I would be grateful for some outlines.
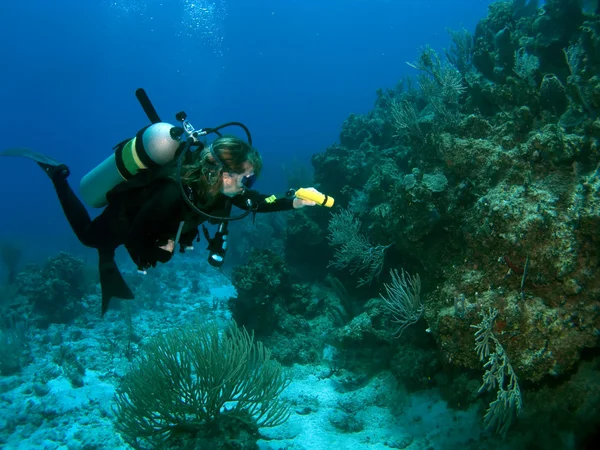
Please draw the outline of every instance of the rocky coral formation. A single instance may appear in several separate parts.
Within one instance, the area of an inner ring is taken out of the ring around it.
[[[578,0],[550,0],[540,7],[533,0],[492,3],[488,16],[480,21],[473,35],[465,30],[451,33],[453,43],[444,60],[432,49],[425,46],[416,62],[418,89],[412,80],[404,80],[395,90],[380,91],[373,111],[363,116],[351,115],[342,128],[340,143],[313,157],[317,188],[336,197],[336,205],[352,212],[373,245],[391,246],[385,258],[385,268],[401,267],[422,277],[425,294],[425,318],[445,362],[455,368],[483,370],[476,352],[473,327],[491,307],[499,312],[491,327],[521,382],[535,387],[562,380],[577,370],[583,356],[596,352],[600,342],[599,238],[600,234],[600,76],[600,15],[583,11]],[[329,216],[311,211],[310,219],[323,232],[327,229]],[[331,251],[322,241],[322,250],[304,253],[305,262]],[[364,333],[375,335],[372,323]]]
[[[598,109],[594,93],[600,86],[594,71],[600,62],[597,29],[600,17],[582,11],[577,1],[549,1],[540,9],[531,2],[499,2],[491,5],[489,15],[480,21],[472,37],[465,31],[452,33],[453,45],[445,62],[427,46],[413,65],[418,71],[420,91],[409,85],[395,91],[380,92],[375,109],[365,116],[351,116],[344,125],[340,143],[313,158],[318,185],[324,192],[340,192],[338,202],[359,217],[373,242],[383,245],[393,244],[393,254],[399,254],[427,279],[426,318],[447,360],[472,368],[481,366],[473,351],[472,325],[482,309],[492,306],[500,311],[495,327],[522,379],[536,381],[570,371],[584,348],[597,346],[600,333],[600,286],[597,280],[600,220],[599,197]],[[456,315],[452,304],[461,295],[467,303],[466,314]],[[387,265],[402,264],[402,260],[387,259]]]
[[[16,275],[14,285],[15,292],[13,298],[5,308],[4,317],[14,316],[17,321],[24,320],[46,327],[52,323],[66,323],[72,320],[82,312],[81,298],[90,288],[90,277],[83,260],[67,253],[61,252],[54,256],[49,258],[43,266],[29,265]]]

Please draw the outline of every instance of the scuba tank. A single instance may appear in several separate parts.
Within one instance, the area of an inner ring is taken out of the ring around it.
[[[106,206],[108,202],[106,195],[109,191],[120,183],[128,181],[142,169],[155,169],[174,160],[177,150],[181,144],[177,135],[176,127],[168,123],[158,122],[145,127],[138,132],[135,137],[122,142],[115,147],[115,152],[86,174],[80,182],[80,190],[81,196],[85,203],[92,207],[98,208]]]

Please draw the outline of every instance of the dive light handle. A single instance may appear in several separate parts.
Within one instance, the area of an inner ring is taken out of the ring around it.
[[[210,241],[208,249],[209,250],[208,263],[212,266],[217,268],[223,266],[228,244],[228,222],[224,221],[219,224],[218,230]]]
[[[330,208],[334,205],[334,198],[313,189],[303,188],[299,188],[294,193],[295,197],[305,200],[314,201],[316,204]]]

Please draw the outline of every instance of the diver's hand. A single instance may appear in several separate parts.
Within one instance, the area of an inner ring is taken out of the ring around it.
[[[156,245],[154,246],[150,245],[139,249],[135,249],[127,248],[133,260],[138,267],[138,270],[144,270],[155,267],[158,262],[165,263],[171,259],[174,248],[174,241],[170,240],[165,245],[161,246]]]
[[[171,253],[173,253],[175,244],[173,240],[169,239],[167,243],[163,246],[159,246],[159,248],[160,248],[167,251]]]
[[[293,199],[293,207],[294,209],[298,209],[302,208],[306,206],[315,206],[316,202],[309,200],[301,199],[297,197]],[[306,190],[315,191],[313,192],[318,192],[317,190],[311,187],[312,188],[306,188]]]

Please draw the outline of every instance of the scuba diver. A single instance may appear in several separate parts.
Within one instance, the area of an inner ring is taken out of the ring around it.
[[[241,219],[251,213],[276,212],[312,206],[318,202],[325,206],[331,206],[334,200],[311,188],[301,189],[283,198],[261,194],[251,188],[262,169],[262,158],[252,146],[250,134],[245,126],[236,122],[209,129],[195,130],[187,120],[184,112],[176,116],[182,123],[182,128],[161,122],[142,89],[137,91],[138,97],[153,124],[142,129],[134,137],[119,144],[115,152],[82,179],[80,189],[82,197],[89,206],[106,208],[92,220],[83,202],[77,196],[67,181],[70,171],[68,167],[46,156],[21,148],[0,152],[1,156],[20,156],[33,159],[51,179],[65,215],[74,233],[83,245],[97,249],[99,253],[99,275],[102,294],[102,316],[107,310],[111,298],[132,299],[135,297],[123,278],[114,260],[115,250],[123,244],[139,271],[170,261],[178,244],[182,253],[199,237],[199,225],[203,226],[204,234],[208,241],[209,263],[220,268],[227,248],[227,225],[229,221]],[[218,129],[233,124],[240,126],[247,132],[249,142],[232,136],[222,136]],[[219,136],[208,147],[197,139],[209,133],[215,133]],[[207,221],[219,226],[212,239],[203,223]],[[230,215],[232,206],[236,206],[246,211],[236,218]],[[296,193],[304,191],[303,199]],[[193,146],[199,147],[196,151],[190,151]]]

